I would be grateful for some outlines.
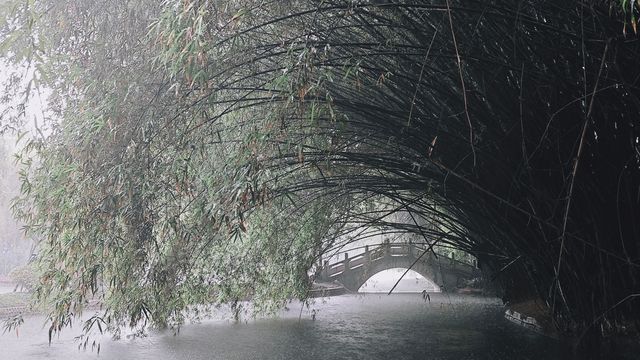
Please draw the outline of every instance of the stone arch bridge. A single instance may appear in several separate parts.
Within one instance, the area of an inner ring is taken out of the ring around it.
[[[346,252],[343,260],[329,264],[328,260],[324,262],[320,275],[320,280],[327,282],[337,281],[347,289],[356,292],[372,276],[382,271],[395,268],[409,268],[438,285],[444,291],[451,291],[461,286],[464,280],[469,280],[481,276],[481,271],[474,266],[440,255],[436,258],[432,253],[427,254],[415,262],[424,250],[410,243],[396,244],[388,243],[372,248],[365,246],[365,252],[350,258]]]

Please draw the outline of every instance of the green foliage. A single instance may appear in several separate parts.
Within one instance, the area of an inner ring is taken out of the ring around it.
[[[639,13],[640,15],[640,3],[635,0],[617,0],[617,6],[614,5],[616,1],[611,1],[612,8],[615,8],[616,13],[621,13],[621,16],[624,20],[624,26],[622,31],[626,36],[628,29],[627,31],[627,26],[630,26],[634,34],[637,34],[638,18]]]
[[[35,67],[33,79],[41,79],[52,92],[49,107],[56,110],[50,121],[51,133],[45,138],[31,139],[19,159],[25,167],[22,176],[22,197],[14,204],[17,213],[25,223],[29,235],[40,240],[37,263],[42,272],[39,285],[35,290],[36,300],[49,305],[52,330],[60,330],[92,300],[104,301],[103,320],[107,329],[117,332],[120,325],[136,326],[148,322],[162,326],[182,323],[188,306],[240,300],[252,295],[266,303],[282,301],[287,297],[304,297],[306,289],[306,269],[315,255],[313,244],[295,242],[295,246],[279,249],[284,238],[265,240],[259,231],[260,215],[248,220],[251,203],[268,200],[265,174],[260,174],[255,160],[259,145],[252,129],[241,123],[253,113],[226,113],[215,103],[224,93],[201,96],[198,87],[206,88],[208,76],[203,69],[211,55],[213,38],[211,13],[203,6],[137,1],[109,5],[101,1],[35,1],[23,6],[18,2],[6,4],[7,18],[3,32],[11,35],[2,44],[11,61]],[[247,138],[247,145],[233,143],[238,134]],[[284,278],[275,289],[274,275]],[[222,127],[209,118],[217,114]],[[237,12],[233,21],[238,22],[243,15]],[[292,257],[299,265],[290,266]]]

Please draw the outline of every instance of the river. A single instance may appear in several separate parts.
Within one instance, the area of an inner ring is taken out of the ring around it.
[[[326,299],[318,299],[308,308],[301,309],[300,303],[293,303],[276,317],[233,322],[223,310],[219,318],[183,326],[176,337],[172,331],[150,331],[148,336],[140,338],[126,338],[116,341],[103,337],[100,341],[102,351],[78,350],[74,338],[80,331],[80,326],[65,331],[49,345],[46,329],[42,327],[43,319],[37,316],[28,318],[20,329],[18,338],[15,333],[0,335],[0,359],[60,359],[69,360],[92,359],[280,359],[284,360],[303,359],[483,359],[501,360],[530,359],[565,359],[570,357],[570,348],[558,341],[530,331],[513,324],[503,318],[503,308],[499,300],[491,298],[452,296],[444,294],[432,294],[430,303],[424,302],[419,294],[399,294],[395,295],[367,294],[339,296]],[[312,310],[316,312],[316,319],[312,320]]]

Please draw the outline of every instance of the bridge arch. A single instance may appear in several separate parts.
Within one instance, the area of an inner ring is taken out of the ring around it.
[[[412,268],[411,266],[415,259],[400,256],[398,257],[392,257],[386,261],[374,261],[368,266],[363,266],[362,268],[350,269],[352,273],[348,278],[343,276],[343,285],[351,290],[356,291],[369,279],[376,274],[388,270],[396,268],[408,269],[409,268],[435,284],[439,286],[437,275],[432,266],[429,265],[425,262],[418,262]]]
[[[389,291],[407,269],[408,268],[391,268],[393,269],[384,270],[369,276],[358,289],[358,292],[371,293],[385,293]],[[410,269],[398,284],[394,292],[410,292],[419,293],[426,289],[429,292],[440,292],[441,290],[435,280],[412,269]]]

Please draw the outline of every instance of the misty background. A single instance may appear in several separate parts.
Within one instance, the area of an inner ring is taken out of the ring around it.
[[[18,173],[18,167],[14,162],[14,158],[16,138],[5,134],[0,139],[0,275],[6,275],[14,268],[27,262],[31,246],[31,242],[26,240],[20,225],[13,217],[11,211],[11,200],[19,194],[20,185]]]

